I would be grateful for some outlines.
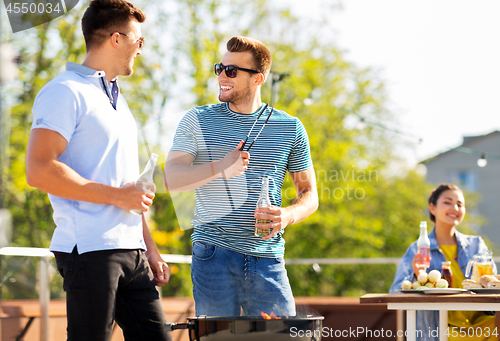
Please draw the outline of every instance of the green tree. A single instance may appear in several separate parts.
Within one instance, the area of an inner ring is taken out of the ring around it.
[[[300,224],[288,227],[284,236],[286,240],[286,258],[399,257],[418,236],[418,222],[426,218],[426,200],[431,188],[416,171],[404,169],[393,146],[406,143],[404,139],[382,127],[397,125],[396,118],[387,110],[384,84],[373,70],[359,68],[346,60],[343,51],[335,44],[329,20],[332,11],[338,10],[338,4],[324,0],[322,11],[314,18],[296,17],[286,3],[281,5],[264,0],[250,2],[242,0],[180,0],[173,2],[135,2],[146,10],[148,17],[142,32],[147,38],[144,50],[136,62],[134,76],[120,79],[120,84],[141,129],[141,166],[145,163],[150,150],[159,153],[164,158],[168,151],[160,142],[160,137],[171,135],[182,112],[193,106],[217,102],[217,83],[212,64],[221,60],[227,39],[235,35],[253,36],[268,45],[273,55],[273,75],[289,73],[276,87],[272,100],[275,106],[301,119],[308,131],[318,184],[320,206],[317,212]],[[17,98],[12,109],[10,181],[8,191],[8,205],[14,216],[15,231],[12,245],[47,247],[54,228],[51,216],[52,212],[46,194],[27,186],[25,178],[25,150],[31,124],[31,110],[34,99],[41,87],[62,70],[64,61],[82,62],[85,51],[79,26],[82,10],[81,5],[68,15],[42,26],[19,33],[12,40],[22,58],[20,79],[8,90]],[[387,291],[394,275],[395,265],[323,266],[307,266],[291,265],[287,267],[294,295],[357,295],[366,291],[377,292]],[[177,217],[170,194],[159,190],[150,216],[152,233],[161,253],[186,254],[191,253],[190,230],[179,228],[187,223],[183,217]],[[165,296],[191,295],[189,265],[171,264],[173,276],[170,283],[162,289]],[[293,185],[288,177],[283,188],[283,205],[291,205],[295,196]],[[270,77],[263,89],[263,101],[270,102],[273,91]],[[374,123],[360,129],[355,125],[361,120]],[[183,204],[189,205],[189,193],[182,196]],[[161,171],[156,185],[161,186]]]
[[[46,194],[27,185],[25,175],[25,167],[26,149],[32,121],[32,108],[36,96],[43,86],[63,70],[66,61],[81,63],[85,56],[84,41],[80,26],[80,21],[86,4],[81,4],[66,15],[41,26],[20,32],[11,36],[10,42],[16,49],[20,57],[19,69],[20,73],[19,78],[8,86],[6,90],[12,99],[11,118],[9,180],[5,189],[7,206],[13,216],[14,229],[11,246],[48,247],[55,225],[52,218],[52,209]],[[166,95],[157,75],[163,51],[156,45],[152,44],[142,52],[149,54],[149,58],[136,58],[135,76],[119,79],[122,92],[129,102],[139,126],[143,125]],[[13,278],[3,282],[7,287],[3,292],[5,298],[23,297],[27,298],[36,296],[36,291],[30,289],[29,294],[18,288],[19,283],[36,283],[36,262],[27,262],[25,266],[20,267],[10,261],[4,263],[3,272],[9,274],[14,270],[12,276],[31,277],[31,281],[17,281]],[[143,164],[146,162],[148,155],[143,151],[140,156]],[[162,11],[158,9],[157,14],[161,15]]]
[[[200,105],[216,102],[216,79],[212,72],[214,62],[219,62],[225,50],[225,43],[232,35],[248,35],[263,41],[273,51],[273,74],[290,73],[280,84],[273,99],[277,107],[301,119],[309,133],[320,198],[320,207],[316,213],[300,224],[288,227],[285,234],[287,258],[364,257],[401,257],[407,246],[418,236],[418,222],[425,218],[426,197],[430,188],[416,171],[404,171],[394,176],[393,168],[402,165],[394,150],[395,141],[406,143],[397,136],[379,127],[395,119],[385,107],[386,97],[384,86],[375,73],[369,69],[360,69],[345,60],[342,52],[334,43],[323,38],[329,28],[327,14],[336,9],[336,5],[325,5],[325,11],[313,20],[295,17],[288,8],[279,8],[267,1],[249,2],[236,0],[218,1],[189,0],[178,3],[175,17],[178,23],[173,44],[191,80],[192,105]],[[294,293],[298,295],[355,295],[365,291],[387,291],[394,275],[395,265],[363,266],[324,266],[320,269],[307,266],[287,266]],[[158,227],[171,235],[178,227],[172,226],[170,215],[154,216]],[[288,178],[283,188],[284,206],[291,204],[295,196],[292,182]],[[180,243],[180,247],[166,244],[164,250],[190,252],[190,244]],[[361,119],[378,125],[368,125],[363,130],[353,128],[351,122]],[[272,92],[270,78],[263,90],[263,101],[270,101]],[[188,232],[177,239],[187,241]],[[157,204],[163,199],[156,197]]]

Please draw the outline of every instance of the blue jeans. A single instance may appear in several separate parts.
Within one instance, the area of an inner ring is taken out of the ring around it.
[[[110,340],[113,330],[113,321],[116,320],[117,324],[122,328],[125,340],[130,341],[154,340],[159,341],[171,341],[171,334],[165,330],[166,318],[155,287],[156,282],[143,251],[139,250],[113,250],[97,251],[78,254],[76,248],[70,253],[54,252],[59,272],[64,278],[63,286],[66,293],[68,328],[68,341],[82,340],[103,341]]]
[[[219,316],[239,316],[242,308],[244,315],[255,316],[260,316],[262,311],[268,314],[272,312],[279,316],[296,316],[295,304],[284,263],[283,258],[267,258],[251,256],[236,252],[204,242],[195,242],[193,246],[191,272],[196,315]]]

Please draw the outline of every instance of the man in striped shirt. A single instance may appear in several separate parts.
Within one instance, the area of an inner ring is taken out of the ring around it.
[[[176,131],[173,146],[168,155],[165,170],[165,185],[169,191],[182,191],[195,190],[197,200],[192,234],[193,250],[191,273],[197,315],[221,316],[240,315],[241,309],[245,315],[258,315],[262,312],[291,316],[295,315],[295,305],[283,261],[285,242],[282,235],[286,226],[302,221],[318,208],[318,200],[314,172],[307,134],[300,120],[280,110],[270,108],[261,102],[261,87],[270,72],[271,64],[271,54],[267,47],[255,39],[244,37],[232,37],[227,44],[227,52],[220,63],[215,64],[215,71],[218,78],[220,103],[191,109],[183,118]],[[298,196],[291,206],[281,208],[281,190],[287,170],[293,180]],[[269,194],[272,206],[256,208],[263,176],[269,177]],[[270,228],[271,232],[267,237],[254,236],[255,227]],[[256,219],[269,219],[270,224],[256,224]]]

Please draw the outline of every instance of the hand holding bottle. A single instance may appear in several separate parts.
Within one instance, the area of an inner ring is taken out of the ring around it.
[[[420,224],[420,235],[417,241],[417,253],[414,257],[412,263],[412,267],[416,275],[418,275],[418,272],[422,269],[426,271],[430,266],[430,258],[431,260],[430,251],[430,240],[427,234],[427,222],[423,220]]]
[[[148,181],[143,181],[139,182],[139,181],[135,183],[137,190],[138,190],[145,193],[154,194],[156,191],[156,184],[155,186],[154,182]]]
[[[424,271],[426,271],[427,268],[424,263],[425,263],[425,259],[424,255],[418,253],[414,255],[412,262],[412,268],[416,276],[418,276],[419,272],[423,270]]]
[[[149,208],[152,204],[155,196],[154,192],[147,192],[143,190],[138,189],[135,182],[131,182],[124,185],[117,189],[117,193],[114,205],[123,209],[130,211],[134,210],[140,212],[139,214],[143,212],[147,212]]]
[[[257,237],[265,237],[270,235],[272,228],[270,225],[271,222],[270,219],[266,219],[269,214],[265,213],[265,218],[260,218],[256,217],[256,224],[254,234]],[[259,208],[267,207],[271,206],[271,203],[269,195],[269,179],[266,175],[262,179],[262,183],[260,196],[257,202],[256,206],[257,210]]]
[[[151,198],[151,203],[145,207],[144,206],[140,209],[134,209],[128,210],[132,213],[139,215],[147,211],[152,203],[152,199],[154,198],[154,194],[156,187],[153,181],[154,170],[156,163],[158,159],[158,154],[152,153],[144,170],[139,177],[135,184],[137,190],[145,194],[146,194],[146,198]],[[152,197],[148,197],[147,195],[152,195]]]

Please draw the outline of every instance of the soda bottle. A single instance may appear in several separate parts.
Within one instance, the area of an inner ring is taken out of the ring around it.
[[[256,207],[266,207],[271,206],[269,195],[269,178],[265,176],[262,179],[262,184],[260,196],[257,202]],[[259,228],[255,227],[254,235],[258,237],[264,237],[269,235],[272,229],[268,228]],[[270,223],[270,219],[256,219],[256,223],[265,224]]]
[[[158,158],[158,154],[152,153],[144,170],[139,177],[136,182],[136,188],[143,191],[147,193],[154,193],[154,191],[150,189],[154,187],[154,183],[153,179],[154,171]],[[131,213],[138,215],[142,214],[142,210],[130,210]]]
[[[422,262],[418,264],[420,265],[426,269],[430,267],[430,258],[431,260],[430,251],[430,241],[427,234],[427,222],[425,221],[421,221],[420,226],[420,235],[417,241],[417,246],[418,252],[422,257]]]
[[[448,281],[448,287],[451,288],[453,287],[453,275],[451,269],[451,262],[449,261],[444,261],[446,262],[442,262],[441,277]]]

